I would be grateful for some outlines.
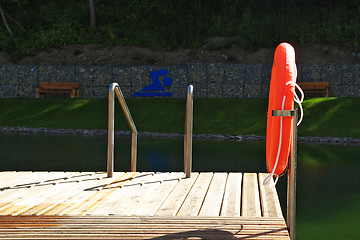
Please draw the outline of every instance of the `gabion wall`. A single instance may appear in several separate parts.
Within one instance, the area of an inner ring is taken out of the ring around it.
[[[126,98],[152,96],[170,96],[176,98],[185,98],[188,85],[192,84],[194,88],[194,97],[221,98],[256,97],[267,97],[271,75],[271,64],[237,64],[215,63],[193,63],[186,66],[87,66],[61,65],[0,65],[0,98],[34,98],[36,88],[40,82],[45,81],[76,82],[80,84],[80,98],[104,98],[108,96],[108,90],[111,82],[118,82]],[[329,96],[360,97],[360,64],[355,65],[298,65],[298,81],[325,81],[330,83]]]

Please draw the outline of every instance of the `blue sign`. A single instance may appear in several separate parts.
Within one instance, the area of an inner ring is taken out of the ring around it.
[[[160,76],[164,76],[168,74],[168,70],[165,69],[156,71],[150,73],[150,77],[152,80],[154,82],[139,91],[141,92],[135,92],[134,95],[136,98],[137,96],[144,97],[154,97],[158,96],[163,97],[171,97],[173,96],[171,92],[165,92],[164,86],[165,87],[170,87],[172,84],[172,80],[171,78],[167,76],[162,79],[162,83],[159,78]]]

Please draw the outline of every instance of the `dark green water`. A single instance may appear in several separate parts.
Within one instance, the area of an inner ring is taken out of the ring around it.
[[[346,146],[299,144],[298,148],[297,189],[297,223],[296,236],[298,240],[323,239],[360,239],[360,146]],[[106,137],[61,136],[27,135],[0,135],[0,170],[39,170],[90,171],[106,171],[107,141]],[[265,142],[252,143],[193,140],[193,171],[216,171],[265,172]],[[138,141],[138,171],[183,171],[183,141],[179,139],[140,139]],[[117,138],[115,142],[115,171],[130,171],[130,138]],[[284,214],[286,216],[286,177],[281,177],[277,187]]]

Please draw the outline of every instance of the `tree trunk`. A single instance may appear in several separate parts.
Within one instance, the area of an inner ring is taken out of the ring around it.
[[[18,47],[16,39],[15,39],[11,30],[9,26],[8,25],[8,24],[4,15],[4,13],[0,4],[0,13],[2,17],[4,23],[10,35],[14,41],[16,45],[16,47]]]
[[[90,26],[95,32],[97,29],[96,24],[95,11],[94,4],[94,0],[89,0],[90,14]]]

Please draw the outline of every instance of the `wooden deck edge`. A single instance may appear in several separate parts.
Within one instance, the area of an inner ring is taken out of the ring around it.
[[[252,217],[163,217],[118,217],[114,216],[108,217],[80,216],[69,217],[61,216],[0,216],[0,238],[15,239],[160,239],[248,239],[279,239],[290,240],[284,220],[280,218]]]

